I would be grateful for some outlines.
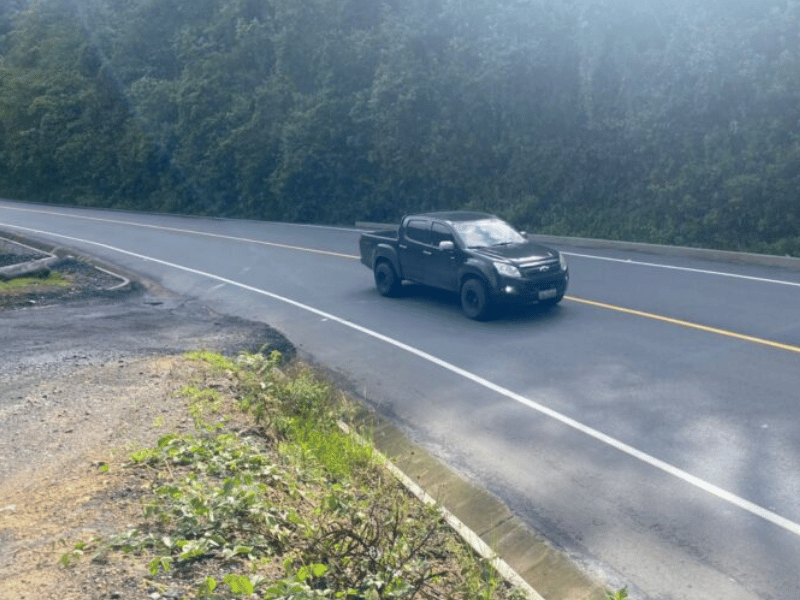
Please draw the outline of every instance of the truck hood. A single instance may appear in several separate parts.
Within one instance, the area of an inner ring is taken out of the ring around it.
[[[545,260],[558,258],[558,252],[546,246],[530,241],[524,243],[494,246],[472,250],[492,260],[508,261],[517,265],[532,262],[540,262]]]

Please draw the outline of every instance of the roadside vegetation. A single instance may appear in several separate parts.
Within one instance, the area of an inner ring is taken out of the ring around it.
[[[155,446],[137,448],[120,464],[105,464],[103,470],[120,470],[143,484],[135,501],[142,509],[138,522],[114,535],[71,541],[60,559],[64,568],[92,562],[136,561],[144,567],[142,580],[132,584],[153,598],[195,598],[224,599],[245,597],[275,600],[454,598],[496,600],[524,598],[451,531],[436,508],[421,503],[395,480],[369,445],[344,432],[339,423],[352,419],[356,408],[345,396],[305,367],[280,366],[280,355],[242,355],[235,359],[199,351],[188,357],[197,363],[196,378],[178,392],[188,401],[194,431],[164,434]]]

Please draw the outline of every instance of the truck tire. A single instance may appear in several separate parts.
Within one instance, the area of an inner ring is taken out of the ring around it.
[[[382,296],[391,297],[399,295],[401,283],[390,263],[384,259],[375,264],[374,271],[374,278],[377,289]]]
[[[473,277],[466,280],[461,287],[461,299],[462,309],[465,315],[471,319],[478,320],[485,320],[488,316],[490,305],[488,293],[485,284],[479,279]]]

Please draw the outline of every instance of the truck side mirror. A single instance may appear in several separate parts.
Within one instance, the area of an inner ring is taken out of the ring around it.
[[[438,249],[443,250],[452,250],[456,247],[455,246],[454,242],[450,240],[444,240],[439,243]]]

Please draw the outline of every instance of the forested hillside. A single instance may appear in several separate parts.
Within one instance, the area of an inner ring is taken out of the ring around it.
[[[212,0],[4,0],[0,8],[0,196],[81,205],[284,220],[347,223],[357,220],[392,221],[407,211],[469,207],[497,212],[531,231],[800,255],[800,1],[790,0]]]

